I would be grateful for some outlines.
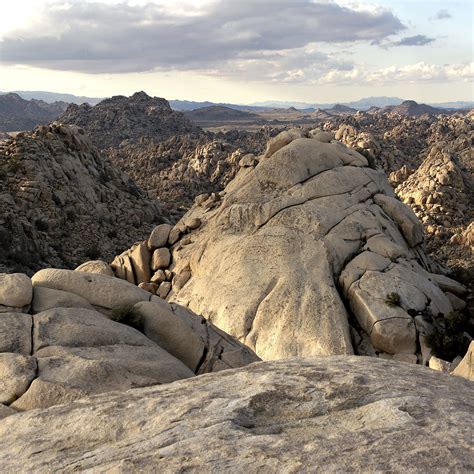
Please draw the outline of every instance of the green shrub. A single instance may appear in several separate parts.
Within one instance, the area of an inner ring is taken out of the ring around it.
[[[69,208],[66,212],[66,217],[67,221],[71,222],[75,222],[76,218],[76,214],[74,210],[70,209]]]
[[[366,156],[368,163],[369,168],[376,170],[377,168],[376,162],[373,156],[369,154],[366,155]]]
[[[46,220],[38,219],[35,222],[35,227],[40,231],[46,232],[49,228],[49,225],[47,221]]]
[[[110,182],[110,178],[106,172],[107,171],[101,170],[99,173],[98,180],[101,184],[106,184],[109,180]]]
[[[112,310],[111,317],[112,320],[132,327],[140,331],[144,329],[141,321],[139,317],[133,312],[132,306],[124,306],[122,307],[116,308]]]
[[[8,171],[12,173],[15,173],[19,171],[20,167],[20,161],[17,155],[13,157],[11,157],[8,161]]]
[[[85,251],[85,256],[91,260],[95,260],[99,258],[101,254],[101,252],[99,247],[96,243],[92,243]]]
[[[393,292],[386,295],[385,303],[389,306],[393,307],[398,306],[400,306],[401,303],[399,294],[395,292]]]
[[[467,351],[470,341],[470,335],[473,329],[471,324],[467,315],[458,311],[452,311],[446,317],[442,314],[433,317],[432,322],[434,330],[431,334],[426,337],[426,342],[431,349],[433,354],[441,359],[451,361],[458,355],[464,355]]]

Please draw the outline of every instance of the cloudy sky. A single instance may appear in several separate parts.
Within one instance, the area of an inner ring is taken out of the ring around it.
[[[139,89],[169,99],[208,100],[246,103],[268,100],[283,100],[313,102],[339,102],[379,95],[397,96],[427,102],[458,100],[474,100],[473,23],[473,0],[467,0],[191,0],[77,0],[61,1],[39,0],[8,0],[1,6],[0,25],[0,90],[45,90],[100,97],[121,94],[128,95]]]

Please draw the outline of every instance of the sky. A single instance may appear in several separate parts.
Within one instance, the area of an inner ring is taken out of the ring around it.
[[[432,103],[459,100],[474,100],[474,66],[473,49],[474,0],[468,0],[175,0],[6,0],[2,5],[0,19],[0,91],[35,90],[62,92],[93,97],[131,94],[139,90],[168,99],[207,100],[218,102],[249,103],[272,100],[297,101],[310,103],[345,102],[371,96],[392,96]]]

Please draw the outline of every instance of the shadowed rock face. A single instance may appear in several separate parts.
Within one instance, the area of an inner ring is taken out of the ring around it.
[[[286,132],[270,141],[266,154],[255,167],[244,167],[226,189],[222,201],[202,203],[193,207],[176,227],[186,229],[186,223],[198,218],[202,224],[197,230],[190,230],[182,244],[178,241],[172,249],[173,270],[176,275],[189,270],[191,275],[185,284],[173,289],[169,298],[202,314],[223,330],[239,339],[265,359],[305,356],[357,353],[374,355],[379,353],[415,361],[420,355],[419,338],[427,329],[423,316],[430,312],[448,314],[453,307],[429,271],[430,265],[421,247],[423,237],[421,225],[412,211],[396,199],[384,173],[368,168],[365,157],[337,143],[322,143],[316,139],[300,138]]]
[[[170,472],[186,471],[195,472],[378,472],[471,472],[474,468],[472,453],[472,383],[416,366],[372,358],[346,357],[256,363],[243,368],[176,382],[159,387],[140,388],[120,393],[99,395],[70,404],[7,417],[0,423],[0,467],[6,472],[79,471],[147,472],[151,471]]]

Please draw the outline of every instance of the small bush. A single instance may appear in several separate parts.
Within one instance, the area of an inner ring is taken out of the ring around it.
[[[398,306],[400,306],[401,302],[400,301],[400,296],[397,292],[393,292],[388,294],[387,293],[385,303],[389,306],[393,307]]]
[[[38,219],[35,222],[35,227],[40,231],[44,232],[48,231],[49,227],[49,225],[47,221],[46,220]]]
[[[140,331],[144,330],[140,319],[137,315],[133,313],[132,306],[125,306],[123,307],[116,308],[112,310],[111,317],[112,320],[132,327]]]
[[[53,193],[52,195],[52,199],[56,206],[62,208],[63,206],[62,200],[60,198],[57,194]]]
[[[18,157],[16,156],[11,158],[8,161],[8,171],[12,173],[15,173],[19,171],[20,167],[20,161]]]
[[[426,342],[431,349],[434,355],[444,360],[451,361],[458,355],[464,355],[467,351],[470,341],[469,334],[472,334],[472,326],[467,315],[458,311],[452,311],[446,317],[442,314],[433,317],[432,323],[434,329],[431,335],[427,335]]]
[[[11,234],[6,228],[0,227],[0,248],[4,249],[4,250],[10,247],[12,240],[12,236]]]
[[[25,251],[17,250],[11,250],[6,255],[7,259],[11,262],[24,267],[31,267],[39,263],[39,258],[36,254]]]
[[[368,163],[369,168],[376,170],[377,168],[376,162],[373,156],[369,154],[366,155],[366,156]]]
[[[106,184],[110,179],[110,178],[107,173],[103,170],[102,169],[99,173],[98,179],[99,183],[104,184]]]
[[[76,214],[72,209],[68,209],[66,212],[66,217],[67,221],[71,222],[75,222],[76,218]]]
[[[99,246],[95,243],[92,243],[85,251],[85,256],[90,259],[92,260],[96,260],[100,257],[101,253]]]

